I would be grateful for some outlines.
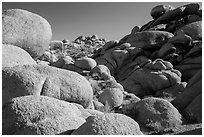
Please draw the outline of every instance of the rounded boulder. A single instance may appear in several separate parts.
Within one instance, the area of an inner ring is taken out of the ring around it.
[[[102,115],[90,116],[84,124],[82,125],[71,134],[74,135],[141,135],[143,134],[140,130],[139,124],[129,117],[122,114],[110,113],[106,113],[108,114]]]
[[[75,72],[70,71],[56,68],[54,67],[39,65],[24,65],[22,66],[16,66],[11,68],[7,68],[3,69],[2,74],[2,98],[3,96],[2,105],[3,105],[10,99],[21,96],[30,95],[42,95],[52,97],[70,102],[80,103],[83,107],[87,108],[92,103],[93,95],[93,91],[90,84],[86,78]]]
[[[145,98],[135,103],[135,104],[131,110],[132,113],[130,114],[132,118],[136,120],[141,127],[156,131],[166,131],[169,129],[174,128],[181,125],[182,123],[182,117],[178,110],[169,102],[166,100],[158,98],[152,97],[147,97],[149,98]]]
[[[18,47],[12,45],[6,44],[2,44],[2,67],[12,67],[18,65],[32,64],[36,64],[36,63],[30,55],[31,54],[29,54],[24,50]]]
[[[2,133],[5,135],[51,135],[60,134],[64,132],[66,132],[66,134],[71,134],[72,130],[75,130],[85,122],[85,120],[81,115],[81,111],[73,104],[60,100],[57,99],[44,96],[32,95],[28,96],[26,96],[14,98],[8,102],[7,103],[3,108],[2,111]]]
[[[34,58],[40,57],[46,50],[49,50],[49,44],[52,38],[52,32],[51,27],[47,20],[42,17],[41,16],[31,12],[25,10],[19,9],[9,9],[2,12],[2,43],[7,44],[11,44],[22,48],[25,50]]]
[[[91,58],[86,57],[82,57],[84,58],[81,58],[75,61],[74,64],[76,66],[82,69],[89,70],[89,71],[94,68],[97,64],[95,60]]]
[[[107,88],[103,90],[103,91],[99,96],[99,102],[103,103],[104,105],[108,105],[107,104],[111,107],[117,107],[121,105],[123,101],[123,91],[121,89],[117,88]]]

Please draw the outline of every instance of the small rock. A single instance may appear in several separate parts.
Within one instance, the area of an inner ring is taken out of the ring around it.
[[[120,106],[122,104],[123,100],[123,92],[118,88],[107,88],[103,90],[103,91],[99,96],[99,102],[103,103],[105,106],[106,104],[110,106],[111,108]]]
[[[74,64],[76,66],[82,69],[89,70],[89,71],[94,68],[97,64],[95,60],[91,58],[86,57],[82,57],[84,58],[81,58],[75,61]]]

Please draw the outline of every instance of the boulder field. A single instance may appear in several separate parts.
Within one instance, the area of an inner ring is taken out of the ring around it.
[[[202,10],[197,3],[189,3],[179,7],[174,7],[170,5],[157,5],[150,10],[150,15],[153,19],[142,26],[134,26],[130,33],[119,40],[109,40],[101,39],[96,34],[90,37],[80,36],[73,41],[65,40],[52,40],[52,32],[51,27],[46,19],[32,12],[20,9],[9,9],[2,12],[2,134],[5,135],[144,135],[161,134],[163,135],[202,134]]]

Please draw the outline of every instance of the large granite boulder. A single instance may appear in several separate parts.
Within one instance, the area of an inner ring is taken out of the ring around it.
[[[40,65],[25,65],[23,66],[16,66],[12,68],[7,68],[3,69],[2,75],[2,93],[3,101],[2,105],[4,105],[8,100],[13,98],[16,97],[27,95],[42,95],[52,97],[70,102],[73,102],[81,104],[86,108],[87,107],[91,104],[93,96],[93,91],[90,84],[86,78],[75,72],[60,69],[53,67],[46,66]]]
[[[107,113],[103,115],[92,116],[88,118],[86,122],[73,132],[72,135],[140,135],[144,134],[140,131],[140,128],[138,124],[134,120],[127,116],[121,114]]]
[[[170,129],[176,128],[182,124],[182,117],[178,110],[169,102],[164,99],[157,98],[153,97],[147,97],[149,98],[145,98],[131,105],[131,107],[129,107],[129,112],[127,109],[125,114],[131,117],[135,120],[137,121],[141,128],[149,130],[158,131],[167,131]]]
[[[12,67],[18,65],[32,64],[36,64],[36,63],[30,55],[31,54],[29,54],[24,50],[18,47],[12,45],[6,44],[2,44],[2,67]]]
[[[6,103],[2,110],[2,133],[5,135],[50,135],[61,134],[66,131],[66,134],[71,134],[72,131],[76,129],[85,122],[85,119],[81,117],[81,112],[74,104],[70,103],[64,101],[49,97],[36,95],[32,95],[28,96],[18,97],[12,99]]]
[[[11,44],[22,48],[25,50],[34,58],[40,57],[45,51],[49,49],[49,44],[52,38],[52,32],[51,27],[47,20],[42,17],[41,16],[31,12],[25,10],[19,9],[9,9],[2,12],[2,42],[5,44]]]

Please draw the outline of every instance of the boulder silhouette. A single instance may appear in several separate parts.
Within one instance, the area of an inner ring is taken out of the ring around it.
[[[26,51],[34,58],[40,57],[45,51],[49,49],[49,44],[52,38],[52,32],[51,27],[47,20],[42,17],[41,16],[31,12],[25,10],[19,9],[9,9],[2,12],[2,43],[7,44],[11,44],[22,48]]]

